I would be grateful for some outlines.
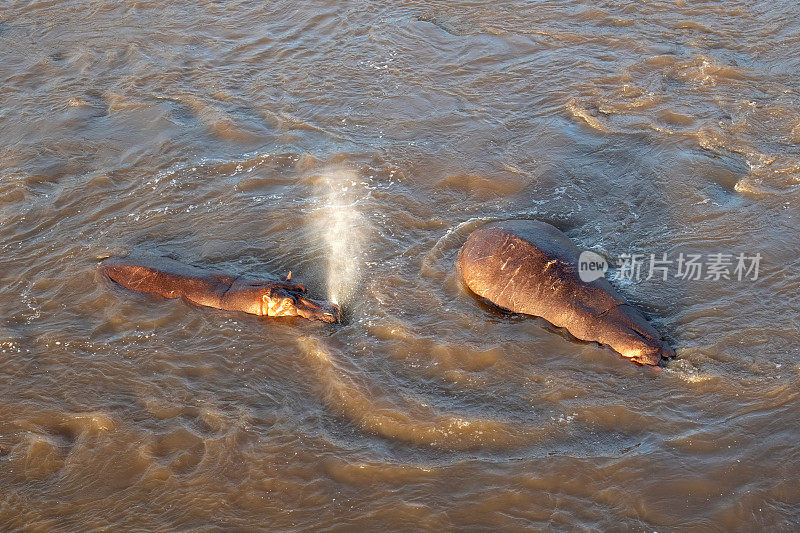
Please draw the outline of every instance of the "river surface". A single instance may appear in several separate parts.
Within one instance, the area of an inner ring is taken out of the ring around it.
[[[3,0],[0,17],[0,529],[45,531],[214,529],[323,530],[579,529],[636,531],[797,529],[800,519],[800,259],[800,9],[795,1],[454,2],[131,0]],[[468,295],[453,264],[468,233],[483,223],[509,218],[537,218],[557,225],[581,246],[611,259],[627,254],[762,255],[757,279],[684,279],[671,269],[667,278],[612,281],[670,340],[679,356],[662,370],[633,365],[607,348],[577,341],[541,320],[502,313]],[[127,252],[156,254],[229,274],[282,277],[290,271],[317,296],[338,299],[347,314],[342,325],[261,319],[123,291],[98,276],[98,259]]]

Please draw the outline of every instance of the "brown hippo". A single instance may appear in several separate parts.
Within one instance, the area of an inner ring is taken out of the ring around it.
[[[100,268],[111,280],[128,289],[158,294],[166,298],[182,298],[197,305],[272,317],[295,316],[332,323],[340,320],[341,310],[337,305],[316,301],[306,297],[306,289],[302,284],[289,283],[290,275],[286,282],[264,281],[234,277],[205,271],[163,258],[126,258],[109,258],[102,262]]]
[[[474,293],[498,306],[514,312],[542,317],[556,326],[564,328],[580,340],[597,342],[609,346],[623,356],[641,364],[656,365],[664,358],[674,357],[675,353],[639,311],[618,294],[604,277],[585,283],[579,275],[578,262],[581,251],[567,236],[550,224],[529,220],[514,220],[489,224],[471,233],[459,254],[459,264],[464,283]]]

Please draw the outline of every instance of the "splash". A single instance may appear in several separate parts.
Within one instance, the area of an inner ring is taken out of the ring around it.
[[[322,204],[319,214],[316,218],[317,232],[322,239],[327,256],[327,282],[328,298],[334,303],[340,305],[345,304],[352,296],[360,278],[363,246],[367,233],[367,225],[364,217],[359,210],[359,203],[365,196],[365,186],[354,171],[339,169],[324,172],[317,177],[316,184]]]

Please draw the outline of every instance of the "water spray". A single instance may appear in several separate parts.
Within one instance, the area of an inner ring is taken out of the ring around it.
[[[366,222],[359,210],[359,202],[364,196],[364,187],[357,174],[352,171],[340,169],[323,172],[319,177],[317,184],[322,203],[320,216],[316,217],[318,234],[322,237],[327,257],[327,285],[328,297],[333,304],[340,305],[345,304],[353,294],[360,277],[361,256],[363,245],[367,230]]]

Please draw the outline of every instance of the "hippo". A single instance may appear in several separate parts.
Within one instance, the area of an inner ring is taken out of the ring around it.
[[[675,352],[648,322],[640,311],[627,302],[603,276],[586,282],[579,275],[578,262],[581,251],[563,232],[548,223],[532,220],[510,220],[488,224],[472,232],[459,252],[458,263],[463,282],[471,292],[499,307],[513,312],[541,317],[554,325],[565,329],[576,338],[608,346],[624,357],[643,365],[658,365],[675,356]]]
[[[312,320],[334,323],[341,319],[341,310],[338,306],[306,297],[307,291],[303,285],[291,282],[291,272],[285,281],[265,281],[210,272],[164,258],[151,258],[113,257],[100,262],[100,270],[114,282],[127,289],[157,294],[166,298],[182,298],[196,305],[269,317],[297,316]]]

